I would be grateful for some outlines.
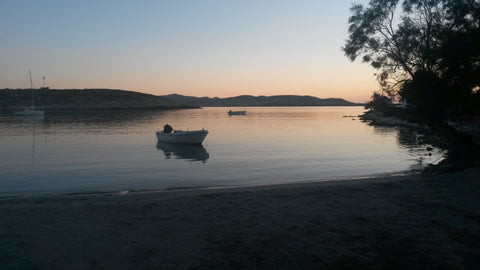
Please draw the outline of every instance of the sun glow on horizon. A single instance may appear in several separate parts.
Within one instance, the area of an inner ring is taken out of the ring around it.
[[[365,102],[378,87],[372,67],[359,63],[350,63],[341,50],[347,34],[350,0],[331,3],[311,0],[258,2],[251,0],[237,2],[213,1],[208,3],[193,1],[180,2],[160,1],[133,3],[118,1],[115,5],[94,1],[75,3],[51,0],[46,2],[0,2],[0,28],[4,42],[0,43],[0,88],[19,88],[30,87],[25,75],[31,68],[35,86],[42,85],[42,77],[46,75],[46,84],[53,89],[66,89],[103,88],[128,90],[161,95],[174,93],[191,96],[228,97],[243,95],[307,95],[323,98],[340,98],[355,102]]]

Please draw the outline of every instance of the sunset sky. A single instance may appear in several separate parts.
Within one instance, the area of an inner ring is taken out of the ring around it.
[[[365,102],[379,88],[374,75],[375,70],[366,64],[350,62],[341,50],[347,37],[349,10],[352,3],[368,3],[368,1],[341,0],[337,1],[315,0],[153,0],[149,1],[101,0],[43,0],[0,0],[0,88],[30,88],[28,69],[32,72],[34,87],[39,88],[45,75],[47,87],[58,89],[85,88],[105,88],[131,90],[159,95],[175,93],[194,96],[227,97],[245,94],[252,95],[310,95],[322,98],[337,97],[356,102]]]

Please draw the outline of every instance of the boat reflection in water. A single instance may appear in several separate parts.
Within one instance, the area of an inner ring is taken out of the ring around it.
[[[172,157],[178,159],[183,159],[193,161],[202,161],[204,164],[209,157],[209,154],[204,147],[200,144],[179,144],[173,143],[157,142],[157,149],[163,151],[167,159],[171,159]]]

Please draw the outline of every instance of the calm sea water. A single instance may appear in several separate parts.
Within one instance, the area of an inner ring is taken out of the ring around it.
[[[148,190],[160,190],[257,185],[362,177],[388,173],[404,172],[439,160],[443,154],[438,150],[426,152],[426,146],[417,144],[416,132],[368,126],[355,117],[363,112],[363,107],[247,107],[247,112],[247,116],[228,116],[227,111],[232,108],[209,108],[189,110],[159,111],[71,111],[49,112],[42,118],[0,116],[0,196],[31,194],[51,194]],[[202,146],[187,146],[157,143],[155,133],[167,123],[181,130],[206,129],[210,132]]]

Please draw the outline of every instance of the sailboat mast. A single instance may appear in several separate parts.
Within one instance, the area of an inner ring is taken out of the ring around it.
[[[35,96],[33,86],[33,82],[31,72],[31,70],[29,70],[30,85],[31,97],[31,107],[25,107],[24,110],[16,112],[15,111],[15,115],[22,116],[44,116],[44,110],[42,109],[35,109]]]
[[[32,79],[31,70],[29,70],[29,74],[30,82],[31,89],[33,89],[33,83]]]
[[[31,72],[31,70],[29,70],[30,85],[31,87],[31,103],[34,109],[35,106],[34,103],[34,97],[33,86],[33,82]]]

